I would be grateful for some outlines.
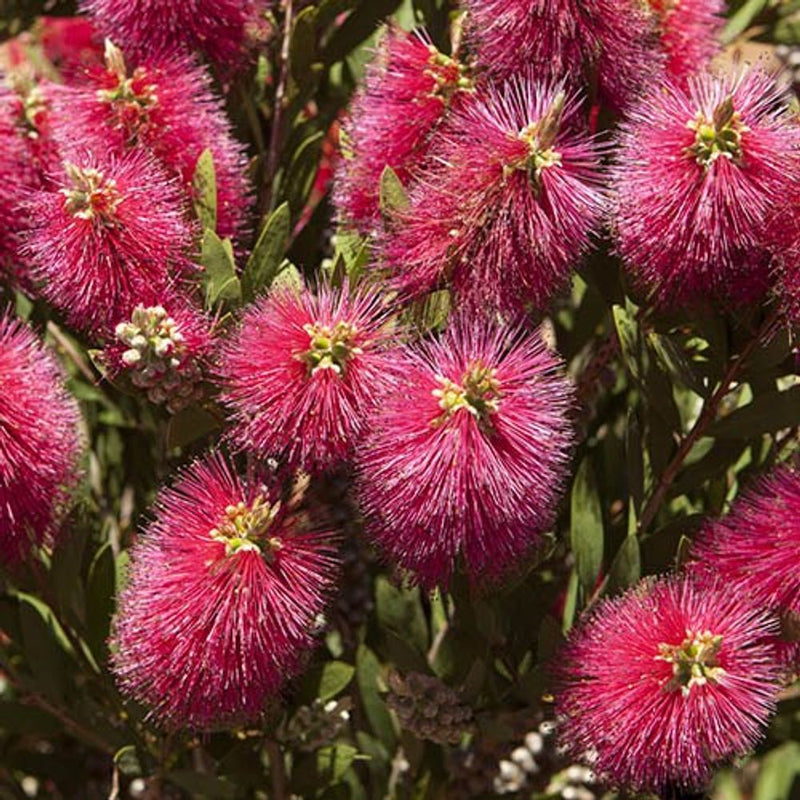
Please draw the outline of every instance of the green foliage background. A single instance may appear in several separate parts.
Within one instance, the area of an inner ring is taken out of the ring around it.
[[[45,332],[69,372],[70,388],[81,402],[88,442],[83,489],[69,523],[73,533],[24,577],[0,583],[0,798],[127,798],[132,785],[147,797],[272,798],[458,798],[470,751],[498,759],[519,745],[526,729],[548,714],[547,682],[543,666],[583,610],[602,596],[678,564],[702,518],[726,510],[748,480],[796,452],[800,398],[790,332],[781,329],[767,342],[770,310],[745,317],[663,318],[635,305],[616,260],[602,247],[576,275],[573,290],[546,321],[577,385],[584,410],[572,482],[554,531],[537,564],[490,596],[474,597],[458,582],[450,596],[429,598],[397,583],[355,539],[360,524],[344,477],[317,488],[338,510],[351,537],[343,594],[330,613],[330,629],[307,669],[262,726],[204,736],[164,735],[144,720],[144,710],[123,704],[107,671],[107,638],[115,597],[125,579],[126,552],[161,483],[220,435],[219,411],[212,406],[193,407],[172,419],[99,378],[85,344],[60,327],[48,308],[17,294],[4,298]],[[318,0],[295,4],[291,26],[280,9],[256,70],[231,87],[226,97],[239,134],[249,144],[262,217],[248,264],[235,267],[231,249],[214,235],[213,164],[204,159],[198,169],[207,304],[226,315],[273,283],[320,275],[358,277],[369,257],[369,244],[344,231],[337,232],[331,254],[332,214],[327,197],[310,209],[308,203],[328,133],[362,76],[379,24],[391,14],[405,28],[423,22],[438,45],[448,50],[452,9],[446,0]],[[753,759],[719,775],[713,793],[724,800],[791,798],[800,788],[800,691],[788,689],[763,744]],[[404,730],[386,701],[391,670],[431,674],[456,690],[474,713],[473,732],[456,748],[439,745]],[[800,1],[739,0],[731,3],[727,42],[800,44]],[[0,31],[5,38],[33,24],[39,13],[74,13],[73,2],[0,0]],[[316,743],[306,724],[315,699],[349,712],[346,724]],[[424,333],[444,324],[448,297],[439,293],[408,310],[409,319]],[[389,172],[381,189],[386,211],[403,199]],[[282,31],[289,31],[288,71],[280,78]],[[548,796],[544,780],[519,797]],[[275,105],[278,86],[286,88],[283,103]]]

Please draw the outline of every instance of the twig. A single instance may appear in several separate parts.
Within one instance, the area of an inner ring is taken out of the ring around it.
[[[59,346],[73,362],[85,378],[93,385],[97,383],[97,378],[80,354],[77,350],[56,324],[51,321],[47,323],[47,331],[56,341]]]
[[[281,130],[283,111],[283,105],[290,66],[290,47],[293,18],[293,0],[285,0],[284,9],[284,24],[280,55],[279,77],[275,93],[274,106],[266,168],[264,179],[264,191],[262,197],[262,212],[267,213],[271,208],[273,184],[280,154]]]
[[[765,320],[757,334],[744,348],[739,355],[729,366],[718,387],[710,399],[705,403],[699,416],[692,428],[682,441],[677,452],[662,474],[655,489],[646,503],[637,527],[638,532],[646,530],[655,518],[665,499],[669,489],[676,478],[684,462],[695,445],[715,419],[720,405],[729,392],[744,366],[760,344],[770,340],[779,316],[776,310]]]
[[[283,756],[279,744],[273,739],[266,739],[265,746],[269,761],[272,789],[272,800],[286,800],[287,796],[286,781],[286,777]]]

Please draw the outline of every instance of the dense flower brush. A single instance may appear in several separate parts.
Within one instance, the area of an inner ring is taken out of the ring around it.
[[[241,480],[226,459],[214,453],[186,470],[173,487],[163,491],[157,504],[154,520],[133,549],[129,580],[119,600],[113,635],[113,670],[123,692],[149,708],[153,718],[166,728],[186,727],[205,730],[253,722],[298,667],[300,656],[312,645],[315,620],[324,609],[336,574],[336,546],[326,534],[306,530],[303,519],[281,504],[279,486],[265,486],[257,476]]]

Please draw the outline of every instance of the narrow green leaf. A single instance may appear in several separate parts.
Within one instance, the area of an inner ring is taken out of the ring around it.
[[[607,590],[610,594],[634,585],[639,579],[641,574],[641,560],[639,543],[637,537],[628,535],[625,539],[612,563],[609,575]]]
[[[765,756],[758,776],[753,794],[753,800],[789,800],[797,795],[792,795],[791,791],[797,777],[800,773],[800,743],[793,741],[789,741],[773,750]]]
[[[302,291],[304,284],[303,278],[298,268],[289,262],[285,261],[281,269],[276,277],[273,281],[271,287],[272,290],[288,290],[298,292]]]
[[[305,205],[317,174],[321,153],[321,149],[325,134],[321,131],[316,131],[303,141],[294,154],[284,182],[284,194],[295,217],[299,216]]]
[[[615,325],[623,355],[629,370],[633,376],[639,378],[638,346],[638,327],[635,321],[622,306],[614,305],[612,311]]]
[[[221,426],[220,420],[208,411],[198,406],[190,406],[171,417],[167,430],[167,440],[168,448],[182,448],[192,443],[214,431],[218,430]]]
[[[595,477],[590,461],[586,457],[579,467],[573,486],[571,498],[571,524],[570,535],[571,545],[576,561],[576,568],[580,582],[587,596],[592,593],[602,566],[604,543],[604,534],[602,509]]]
[[[213,156],[210,150],[206,149],[199,158],[196,165],[192,183],[194,211],[204,230],[216,231],[217,225],[217,183]]]
[[[45,695],[58,702],[62,702],[67,692],[69,657],[74,652],[52,610],[38,598],[22,593],[17,594],[23,643],[26,659],[36,681]]]
[[[409,200],[406,191],[396,173],[388,164],[383,170],[380,181],[380,207],[381,211],[385,217],[390,218],[400,212],[404,211],[409,206]]]
[[[213,230],[206,230],[203,239],[201,262],[204,268],[203,283],[207,307],[212,308],[220,301],[235,303],[241,302],[242,296],[242,288],[236,274],[232,245],[229,240],[221,240]]]
[[[280,269],[290,234],[291,226],[291,216],[288,203],[284,202],[266,220],[246,266],[242,281],[245,296],[250,300],[262,291],[269,288]]]
[[[784,391],[774,391],[759,395],[749,404],[732,412],[709,427],[707,435],[718,438],[746,439],[800,425],[800,385],[796,385]]]
[[[189,793],[191,797],[206,798],[210,800],[231,800],[237,796],[236,787],[232,783],[207,773],[200,773],[189,770],[176,770],[166,773],[167,780]]]
[[[301,703],[311,704],[316,698],[323,702],[335,697],[347,687],[355,675],[355,667],[345,662],[339,661],[331,661],[319,665],[308,671],[303,678],[298,694]]]
[[[99,661],[104,661],[107,655],[107,640],[110,630],[111,619],[115,603],[116,581],[116,568],[113,550],[110,543],[105,543],[97,553],[90,568],[87,591],[87,624],[88,644]]]
[[[722,32],[721,37],[723,43],[726,44],[730,43],[743,33],[753,22],[758,15],[767,7],[769,0],[746,0],[743,6],[729,19]]]
[[[398,634],[422,653],[427,652],[429,641],[427,623],[422,609],[419,588],[401,590],[392,585],[385,576],[378,576],[375,585],[376,617],[383,627]]]
[[[358,649],[356,656],[356,680],[359,690],[365,714],[372,730],[386,748],[393,752],[396,741],[396,732],[389,712],[379,692],[380,670],[380,664],[376,656],[367,646],[362,644]]]
[[[290,61],[292,76],[299,87],[303,85],[311,76],[311,66],[315,59],[317,47],[315,25],[317,10],[312,6],[308,6],[297,15],[294,20],[290,46]]]
[[[580,583],[576,568],[571,573],[567,589],[562,620],[562,630],[564,634],[567,634],[574,624],[578,606],[578,598]]]

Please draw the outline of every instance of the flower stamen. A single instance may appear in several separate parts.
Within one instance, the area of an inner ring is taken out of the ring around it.
[[[61,193],[65,198],[65,210],[71,215],[77,218],[87,220],[100,219],[107,222],[112,220],[123,198],[117,188],[116,181],[105,178],[102,172],[93,168],[82,168],[68,162],[64,165],[67,176],[72,183],[72,188],[61,189]]]
[[[362,353],[362,349],[355,344],[358,333],[356,326],[345,321],[339,321],[334,326],[318,323],[304,325],[304,330],[308,333],[310,340],[310,348],[296,356],[301,361],[307,365],[310,377],[314,375],[321,370],[331,370],[338,376],[343,376],[348,363],[356,356]]]
[[[672,664],[673,676],[664,686],[665,690],[670,691],[680,690],[684,696],[688,696],[693,686],[702,686],[708,683],[717,683],[726,672],[718,663],[717,659],[723,640],[722,635],[714,635],[709,631],[693,632],[687,629],[685,638],[679,645],[659,644],[659,654],[656,659]]]
[[[485,426],[490,426],[490,417],[499,410],[500,388],[496,377],[496,370],[487,367],[479,361],[470,365],[462,377],[460,384],[442,375],[437,375],[436,380],[442,387],[433,390],[433,394],[439,401],[439,406],[443,413],[434,420],[434,426],[438,427],[450,419],[460,410],[464,410]]]
[[[741,143],[741,135],[750,129],[741,122],[739,113],[734,109],[732,97],[729,96],[717,106],[710,120],[702,110],[698,112],[694,119],[687,122],[687,128],[695,132],[695,142],[686,151],[707,171],[716,160],[722,157],[737,162],[741,160],[743,153]]]
[[[211,538],[225,544],[226,555],[252,551],[260,552],[266,561],[272,561],[276,552],[283,548],[280,538],[273,536],[268,538],[267,534],[280,510],[280,503],[270,504],[265,495],[261,494],[249,505],[243,501],[226,507],[224,517],[218,526],[210,531]]]

